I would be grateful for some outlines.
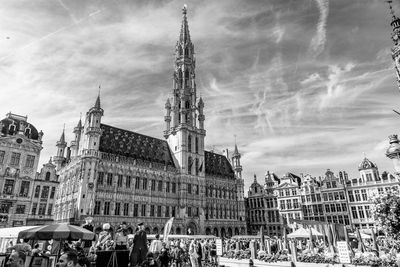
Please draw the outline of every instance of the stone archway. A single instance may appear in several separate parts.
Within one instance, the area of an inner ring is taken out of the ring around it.
[[[158,234],[159,231],[157,227],[154,227],[153,230],[153,234]]]
[[[179,235],[181,234],[181,229],[182,228],[178,227],[176,229],[176,234]]]
[[[241,234],[244,235],[246,234],[245,228],[243,226],[241,229]]]
[[[224,227],[222,227],[221,230],[221,237],[226,237],[226,232]]]
[[[188,223],[187,228],[187,234],[190,235],[196,235],[197,233],[197,226],[195,222],[192,221]]]
[[[150,234],[150,229],[151,228],[147,227],[145,229],[146,234]]]
[[[206,235],[211,235],[211,230],[208,226],[205,231]]]
[[[214,228],[213,233],[214,235],[218,237],[219,235],[219,233],[218,228]]]
[[[235,230],[235,235],[239,235],[240,233],[239,228],[236,227]]]
[[[231,227],[229,227],[228,230],[228,236],[229,238],[233,236],[233,232]]]

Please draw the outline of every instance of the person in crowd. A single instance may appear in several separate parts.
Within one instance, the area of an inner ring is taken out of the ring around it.
[[[91,267],[91,264],[89,259],[84,255],[78,255],[77,262],[77,263],[76,267]]]
[[[166,243],[163,242],[162,245],[162,247],[159,253],[158,259],[160,267],[167,267],[169,266],[170,258],[170,254],[169,250],[166,246]]]
[[[96,246],[99,250],[103,250],[107,248],[106,247],[107,241],[112,240],[112,237],[110,229],[111,227],[109,223],[105,223],[104,225],[103,223],[103,231],[99,233],[98,239],[96,245]]]
[[[171,253],[173,265],[174,263],[176,267],[182,267],[182,259],[184,252],[180,245],[180,242],[178,241],[171,243],[171,248],[172,246]]]
[[[126,250],[127,248],[128,233],[127,228],[127,224],[126,222],[122,222],[116,232],[115,237],[115,249],[118,250]]]
[[[203,253],[203,249],[201,243],[201,242],[196,240],[196,250],[197,254],[198,258],[197,256],[198,266],[201,267],[202,265]]]
[[[216,240],[212,241],[210,252],[211,260],[212,263],[216,263],[217,261],[216,249],[217,249],[215,241]]]
[[[159,267],[156,260],[155,261],[154,254],[150,252],[148,252],[146,256],[146,259],[139,265],[142,267]]]
[[[162,247],[162,243],[160,239],[160,235],[158,234],[156,234],[155,239],[151,241],[150,247],[149,248],[149,252],[152,252],[154,254],[155,258],[158,258],[158,256],[163,246]]]
[[[85,219],[85,223],[82,227],[87,230],[92,232],[94,231],[94,227],[92,223],[93,219],[92,217],[86,217]],[[84,241],[83,246],[83,248],[86,254],[89,250],[92,245],[92,241]]]
[[[193,267],[199,267],[198,263],[198,259],[199,255],[197,253],[197,243],[196,239],[193,239],[190,244],[189,247],[189,254],[191,265]]]
[[[78,242],[75,243],[73,247],[76,251],[78,255],[78,256],[85,255],[85,252],[82,246],[82,243],[78,241]]]
[[[58,267],[76,267],[78,262],[78,257],[77,253],[73,250],[72,249],[62,254],[58,260],[57,264],[55,265]]]
[[[130,254],[128,250],[128,233],[127,224],[126,222],[122,222],[116,232],[115,237],[115,250],[117,251],[118,265],[123,266],[127,266],[129,262],[129,254]]]
[[[24,267],[26,259],[26,254],[22,251],[13,251],[10,256],[7,262],[7,266],[10,267]]]
[[[133,241],[133,247],[130,260],[131,266],[135,266],[141,264],[145,259],[148,251],[147,244],[147,235],[145,231],[144,230],[144,225],[142,222],[138,224],[139,230],[135,234]]]
[[[41,252],[40,247],[38,243],[37,242],[34,246],[34,248],[32,250],[32,256],[40,256],[42,251]]]

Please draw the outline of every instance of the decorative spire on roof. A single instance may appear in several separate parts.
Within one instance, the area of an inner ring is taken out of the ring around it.
[[[254,176],[254,183],[257,183],[257,178],[255,173]]]
[[[60,139],[58,143],[63,144],[65,143],[65,123],[64,126]]]
[[[100,85],[99,87],[99,91],[98,96],[95,103],[94,107],[98,109],[101,109],[100,96]]]
[[[235,141],[235,146],[234,151],[232,156],[235,157],[240,156],[240,154],[238,150],[236,139],[236,135],[234,135]]]
[[[182,13],[183,15],[181,28],[180,37],[179,41],[182,43],[189,43],[190,41],[190,37],[189,28],[187,20],[187,15],[186,17],[187,11],[187,5],[185,4],[182,9]]]

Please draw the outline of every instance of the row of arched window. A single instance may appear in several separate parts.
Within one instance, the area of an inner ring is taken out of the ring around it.
[[[212,186],[208,186],[210,187],[206,187],[206,197],[211,197],[227,199],[232,199],[232,200],[236,199],[237,193],[237,192],[232,189],[219,188],[215,188]]]
[[[221,207],[215,206],[217,207],[206,207],[205,212],[206,219],[238,219],[238,213],[236,209],[236,207],[229,207],[226,205],[222,205]]]

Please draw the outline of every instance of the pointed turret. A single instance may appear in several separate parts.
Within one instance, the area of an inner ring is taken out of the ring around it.
[[[75,137],[73,141],[71,141],[70,150],[71,148],[71,157],[74,157],[78,155],[79,148],[82,131],[83,127],[82,128],[82,123],[81,118],[80,118],[77,125],[74,129],[73,132],[75,135]]]
[[[238,150],[237,144],[235,144],[235,148],[234,151],[233,156],[240,156],[240,154]]]
[[[99,94],[96,100],[94,107],[98,109],[101,109],[100,98],[100,94]]]
[[[54,162],[57,167],[57,169],[61,168],[63,163],[65,162],[65,158],[64,153],[65,155],[65,149],[67,146],[67,144],[65,140],[65,126],[59,140],[56,144],[57,148],[57,154],[54,158]]]
[[[181,28],[179,41],[182,43],[186,43],[191,42],[190,37],[189,27],[188,25],[187,18],[186,13],[187,15],[187,7],[185,4],[182,9],[182,23]]]
[[[237,177],[240,179],[242,178],[242,167],[240,161],[241,155],[238,150],[237,144],[235,139],[235,147],[233,155],[232,153],[232,158],[233,168]],[[236,137],[235,138],[236,140]]]
[[[60,144],[66,143],[65,140],[65,131],[64,129],[59,140],[57,143],[57,145]]]
[[[90,108],[86,115],[86,119],[85,124],[83,128],[84,132],[84,139],[82,139],[82,145],[79,146],[79,152],[81,149],[85,150],[98,150],[100,141],[101,132],[101,119],[104,114],[104,112],[100,104],[100,93],[99,91],[94,107]]]

